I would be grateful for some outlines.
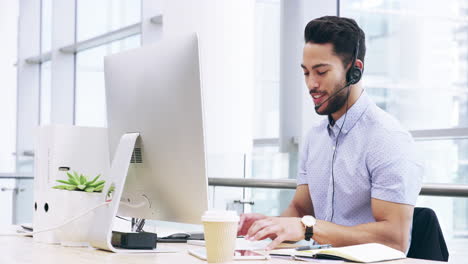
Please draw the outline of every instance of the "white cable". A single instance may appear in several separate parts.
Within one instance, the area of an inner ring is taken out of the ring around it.
[[[1,236],[30,236],[36,234],[45,232],[61,228],[62,227],[82,217],[92,211],[96,210],[96,209],[105,205],[110,204],[110,202],[104,202],[106,203],[102,203],[94,207],[89,209],[83,213],[76,216],[68,220],[63,223],[53,227],[40,230],[32,232],[21,233],[1,234],[0,235]]]

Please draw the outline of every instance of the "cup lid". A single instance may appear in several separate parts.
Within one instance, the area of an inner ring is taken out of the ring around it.
[[[206,211],[202,217],[202,221],[207,222],[238,222],[240,218],[239,217],[236,212],[237,211],[223,211],[209,210],[211,211]]]

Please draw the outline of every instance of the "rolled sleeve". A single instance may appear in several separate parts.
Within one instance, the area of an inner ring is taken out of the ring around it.
[[[409,135],[400,133],[386,133],[383,137],[379,137],[379,142],[374,144],[368,160],[369,169],[371,176],[371,197],[382,200],[397,203],[415,205],[421,188],[422,177],[424,170],[420,162],[416,159],[414,142]]]

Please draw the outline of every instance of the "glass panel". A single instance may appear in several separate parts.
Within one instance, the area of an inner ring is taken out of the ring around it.
[[[214,209],[221,210],[236,210],[239,208],[233,204],[233,200],[243,200],[244,194],[243,188],[235,187],[228,187],[214,186],[209,189],[209,194],[210,202],[209,206],[211,209],[212,205]]]
[[[296,177],[290,173],[289,159],[290,155],[289,153],[278,153],[278,146],[260,146],[258,147],[254,147],[252,155],[252,168],[250,177],[261,179],[276,179],[287,178],[290,176]],[[246,200],[255,202],[253,206],[246,206],[245,209],[246,213],[250,211],[258,213],[263,213],[269,215],[278,215],[289,205],[295,190],[280,190],[256,188],[246,188]]]
[[[447,127],[468,127],[468,55],[467,51],[468,39],[468,4],[466,0],[429,1],[421,0],[410,1],[382,0],[376,1],[362,0],[341,1],[341,15],[354,18],[366,33],[367,51],[365,62],[364,86],[380,106],[396,117],[407,129],[429,129]]]
[[[280,69],[279,65],[280,61],[280,0],[257,0],[255,7],[255,65],[254,118],[254,138],[279,138],[279,83]],[[253,152],[251,158],[251,171],[246,177],[265,179],[273,179],[295,177],[295,175],[289,175],[289,153],[278,153],[278,146],[254,146]],[[267,189],[249,188],[246,191],[246,200],[255,202],[253,206],[245,205],[245,212],[251,211],[271,215],[279,215],[283,209],[283,203],[289,204],[289,200],[284,198],[285,191]],[[280,201],[279,205],[276,201]]]
[[[423,182],[438,183],[447,183],[468,184],[468,142],[467,138],[462,140],[444,140],[422,141],[417,141],[416,144],[421,159],[424,163],[425,171]]]
[[[290,154],[286,153],[278,153],[278,146],[260,146],[258,147],[254,147],[252,157],[252,178],[267,179],[273,179],[288,178],[289,164],[288,159]]]
[[[41,64],[41,73],[40,80],[41,78],[40,89],[40,125],[46,125],[51,123],[51,63],[52,62],[48,61]]]
[[[15,180],[13,179],[0,179],[0,188],[5,188],[2,192],[0,189],[0,225],[3,226],[11,225],[12,224],[13,216],[13,190],[11,190],[15,188]]]
[[[34,179],[16,179],[16,185],[18,189],[18,192],[15,198],[14,203],[15,207],[14,216],[14,224],[28,223],[32,223],[33,219],[34,197],[33,199]]]
[[[279,138],[279,69],[280,19],[280,0],[263,1],[257,0],[255,7],[255,62],[254,121],[254,138]]]
[[[77,39],[80,41],[94,37],[126,26],[141,22],[141,1],[135,0],[102,0],[98,1],[90,0],[77,0]]]
[[[246,198],[249,200],[254,202],[254,205],[250,207],[250,211],[249,211],[249,207],[246,206],[246,212],[252,212],[264,214],[270,216],[278,216],[287,208],[291,201],[294,195],[295,190],[283,190],[273,189],[251,188],[246,188]]]
[[[245,161],[245,155],[241,153],[222,153],[224,154],[207,153],[207,174],[209,178],[245,178],[245,172],[244,167]],[[238,203],[233,203],[234,200],[243,200],[244,196],[243,188],[231,187],[225,187],[213,186],[208,189],[209,195],[209,199],[210,203],[208,207],[223,210],[233,210],[242,212],[241,207]]]
[[[452,127],[468,127],[468,121],[468,57],[467,48],[468,40],[468,3],[464,0],[430,1],[417,0],[413,1],[391,0],[370,1],[366,0],[341,1],[341,15],[354,18],[366,33],[367,52],[365,62],[364,86],[379,106],[397,118],[408,129],[432,129]],[[417,145],[421,158],[425,163],[426,172],[424,182],[468,184],[467,169],[467,140],[438,140],[436,141],[418,141]],[[430,207],[436,211],[449,247],[451,261],[464,261],[468,255],[464,249],[468,246],[468,235],[467,198],[458,198],[419,196],[418,206]]]
[[[46,52],[51,50],[52,30],[52,0],[41,0],[41,52]]]
[[[16,148],[16,118],[17,114],[16,107],[17,97],[16,93],[17,85],[17,69],[15,65],[17,52],[17,39],[18,11],[19,7],[18,1],[3,1],[0,10],[0,16],[1,20],[0,27],[0,34],[2,37],[2,47],[0,50],[0,68],[1,77],[0,115],[1,124],[0,135],[0,173],[5,172],[15,172],[15,157],[13,154]]]
[[[207,173],[208,177],[227,178],[244,178],[245,176],[244,166],[246,156],[242,153],[236,153],[207,153]]]
[[[76,83],[75,106],[75,124],[79,126],[107,127],[104,74],[104,56],[140,46],[140,35],[136,35],[131,37],[118,41],[81,52],[76,55]]]

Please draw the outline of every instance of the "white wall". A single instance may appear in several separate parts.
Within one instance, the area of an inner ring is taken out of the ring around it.
[[[15,150],[16,138],[15,134],[16,130],[16,72],[15,66],[17,53],[17,31],[18,1],[14,0],[0,0],[0,34],[2,37],[2,46],[0,50],[0,135],[0,172],[13,172],[15,169],[15,158],[12,154]]]
[[[304,30],[307,23],[313,19],[327,15],[337,15],[337,5],[336,1],[323,1],[315,0],[311,1],[303,0],[303,20],[302,29]],[[301,139],[300,143],[311,127],[319,122],[326,117],[317,115],[315,111],[313,102],[308,92],[305,82],[303,82],[302,91],[302,111],[301,130],[298,134]],[[302,38],[302,44],[304,41]]]
[[[205,112],[205,126],[208,161],[208,177],[242,177],[243,165],[243,154],[251,151],[253,132],[252,120],[253,116],[254,56],[254,10],[255,2],[250,0],[203,0],[199,1],[185,0],[165,0],[162,5],[162,11],[164,18],[163,35],[176,34],[183,32],[198,32],[199,37]]]

